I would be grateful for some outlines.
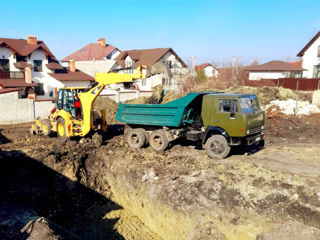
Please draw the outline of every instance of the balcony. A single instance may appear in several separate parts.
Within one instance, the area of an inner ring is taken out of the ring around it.
[[[0,71],[0,79],[23,79],[25,78],[25,74],[24,72],[16,71]]]

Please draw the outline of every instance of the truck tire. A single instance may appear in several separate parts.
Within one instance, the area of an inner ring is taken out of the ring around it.
[[[205,145],[206,150],[207,154],[210,158],[222,159],[226,157],[227,157],[230,152],[231,149],[225,137],[221,135],[212,135],[207,141]]]
[[[51,121],[48,119],[44,119],[46,120],[42,120],[42,129],[43,133],[45,136],[49,136],[51,133],[51,127],[52,129]]]
[[[137,129],[133,129],[129,130],[129,131],[127,135],[127,141],[130,147],[133,148],[141,148],[145,145],[146,139],[144,132],[144,129],[138,128]]]
[[[149,143],[152,148],[155,152],[161,153],[161,152],[165,151],[168,146],[169,143],[166,135],[164,131],[162,130],[157,130],[152,132],[149,139]]]
[[[144,129],[142,128],[138,128],[140,132],[141,130],[145,136],[145,144],[143,145],[148,146],[149,142],[149,137],[150,137],[148,132]]]
[[[59,119],[58,117],[57,124],[57,134],[61,142],[65,142],[67,141],[66,132],[66,128],[64,119],[60,117]]]

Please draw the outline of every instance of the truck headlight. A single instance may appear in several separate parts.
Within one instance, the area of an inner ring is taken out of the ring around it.
[[[262,131],[264,128],[264,126],[261,126]]]
[[[248,136],[250,134],[250,130],[247,130],[246,133]]]

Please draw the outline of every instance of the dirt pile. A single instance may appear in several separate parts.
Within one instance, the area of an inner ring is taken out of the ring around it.
[[[125,103],[132,104],[163,104],[174,100],[178,98],[176,94],[173,92],[168,92],[164,94],[163,86],[162,85],[158,85],[152,88],[153,93],[151,97],[141,97],[131,100],[126,101]]]
[[[229,88],[223,91],[226,92],[231,92],[244,94],[253,93],[251,94],[256,94],[259,99],[260,104],[265,105],[269,103],[270,103],[270,101],[278,99],[279,100],[296,99],[297,95],[292,90],[284,88],[278,87],[264,87],[258,88],[246,86],[242,87]]]
[[[119,104],[112,99],[108,97],[103,96],[99,96],[95,101],[93,108],[94,114],[94,118],[96,119],[101,117],[101,110],[103,110],[103,108],[106,112],[106,119],[107,125],[119,123],[115,120],[115,118]]]

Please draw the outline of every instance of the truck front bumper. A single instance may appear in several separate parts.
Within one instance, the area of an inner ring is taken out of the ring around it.
[[[247,145],[251,145],[259,142],[263,140],[264,140],[265,136],[265,135],[262,131],[261,133],[251,136],[246,137],[245,140],[245,144]]]

